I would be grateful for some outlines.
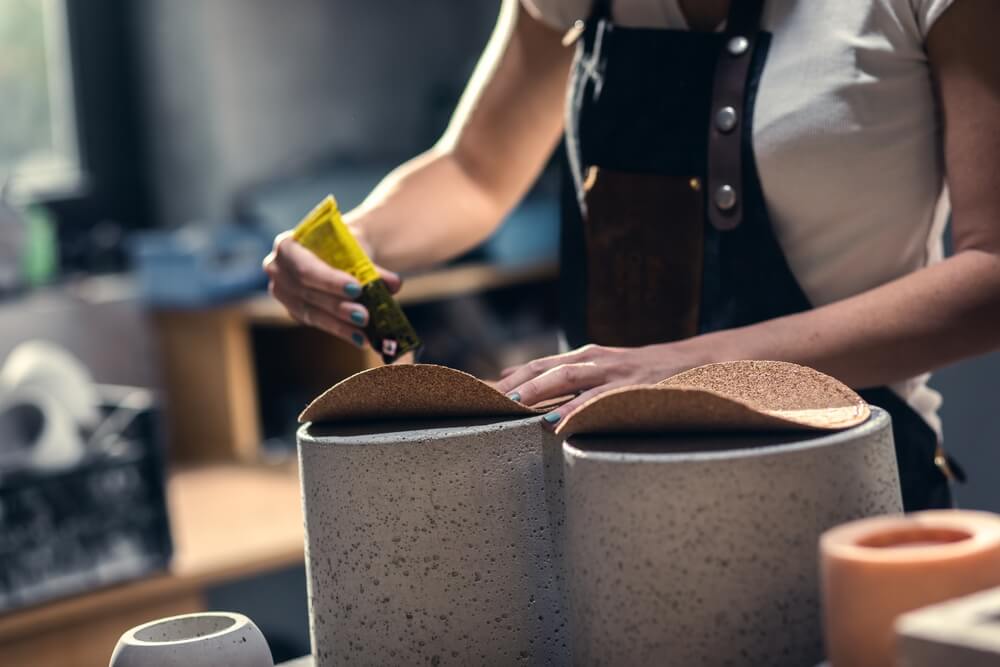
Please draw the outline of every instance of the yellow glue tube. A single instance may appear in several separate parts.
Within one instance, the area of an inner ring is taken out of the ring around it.
[[[294,229],[293,238],[328,264],[353,276],[362,287],[362,294],[358,300],[368,309],[370,316],[365,332],[374,349],[380,353],[385,363],[392,363],[408,352],[419,350],[421,342],[406,316],[394,298],[372,262],[343,221],[334,196],[328,196]]]

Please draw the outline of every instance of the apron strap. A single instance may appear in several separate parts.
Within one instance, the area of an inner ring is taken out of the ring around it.
[[[727,34],[741,34],[756,33],[759,29],[763,6],[763,0],[731,0],[727,21]]]
[[[744,195],[742,141],[744,131],[747,81],[760,31],[763,0],[731,0],[729,13],[721,51],[717,61],[710,112],[707,171],[708,220],[718,230],[732,230],[743,221]]]
[[[593,0],[591,16],[592,20],[611,20],[612,16],[612,8],[613,0]]]

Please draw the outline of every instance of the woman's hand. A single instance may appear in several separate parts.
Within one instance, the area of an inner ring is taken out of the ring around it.
[[[270,276],[269,293],[282,303],[291,316],[299,322],[320,329],[349,342],[360,348],[366,345],[367,341],[362,329],[368,324],[369,314],[365,307],[355,301],[362,293],[362,287],[352,275],[331,267],[293,239],[290,232],[285,232],[275,239],[273,250],[263,262],[264,271]],[[395,273],[379,268],[379,273],[393,294],[401,288],[401,278]]]
[[[678,373],[711,361],[709,347],[699,337],[684,341],[634,348],[620,348],[589,345],[571,352],[539,359],[505,371],[503,379],[496,385],[497,389],[525,405],[533,405],[558,397],[576,394],[575,398],[545,416],[544,421],[552,427],[589,399],[614,388],[642,384],[654,384]]]

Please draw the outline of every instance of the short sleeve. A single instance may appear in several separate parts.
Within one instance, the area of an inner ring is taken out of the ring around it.
[[[921,36],[926,39],[934,24],[956,0],[911,0],[913,6]]]
[[[559,31],[567,31],[578,19],[585,18],[589,12],[590,0],[521,0],[522,5],[534,17],[549,26]]]

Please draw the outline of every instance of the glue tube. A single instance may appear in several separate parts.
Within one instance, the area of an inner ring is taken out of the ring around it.
[[[369,322],[365,332],[373,348],[380,353],[385,364],[392,363],[408,352],[420,350],[421,341],[404,313],[394,298],[372,262],[354,236],[343,221],[334,196],[328,196],[300,222],[293,232],[293,238],[328,264],[353,276],[363,288],[358,301],[369,310]]]

